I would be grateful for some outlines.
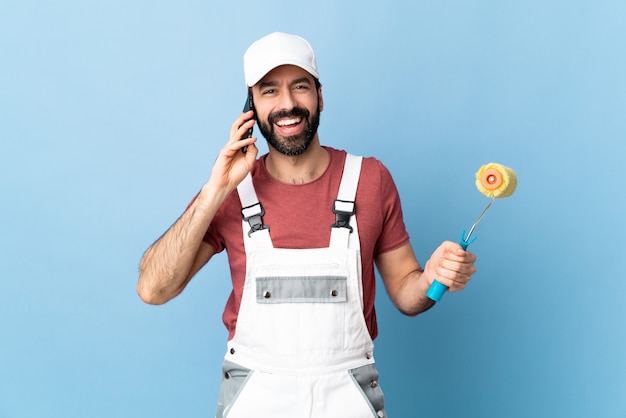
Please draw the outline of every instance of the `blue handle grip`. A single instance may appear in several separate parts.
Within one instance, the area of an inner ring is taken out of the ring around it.
[[[448,290],[448,286],[442,284],[436,280],[433,281],[433,282],[426,293],[427,297],[436,302],[439,302],[443,296],[446,291]]]
[[[448,289],[448,286],[442,284],[435,279],[429,288],[426,294],[427,297],[436,302],[439,302],[445,293]],[[461,238],[459,243],[464,251],[477,237],[472,238],[471,240],[467,241],[465,235],[465,230],[461,233]]]

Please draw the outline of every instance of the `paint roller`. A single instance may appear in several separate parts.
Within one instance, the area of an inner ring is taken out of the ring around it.
[[[461,239],[459,243],[464,250],[477,238],[471,237],[476,227],[496,198],[502,198],[511,196],[514,192],[517,186],[517,180],[515,170],[497,163],[490,163],[480,167],[479,171],[475,174],[476,179],[475,183],[478,190],[487,197],[491,198],[489,202],[472,226],[467,234],[463,231],[461,235]],[[442,284],[435,279],[426,294],[432,301],[439,302],[449,287]]]

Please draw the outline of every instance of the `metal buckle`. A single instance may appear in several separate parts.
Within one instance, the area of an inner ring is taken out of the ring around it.
[[[250,237],[252,233],[265,229],[269,230],[269,226],[263,224],[262,217],[265,213],[264,209],[260,202],[250,206],[242,208],[241,211],[242,217],[244,221],[248,222],[251,228],[248,232],[248,236]]]
[[[350,225],[350,219],[355,213],[355,201],[347,201],[336,199],[333,204],[332,210],[336,217],[336,222],[330,227],[342,228],[346,228],[353,232],[353,229]]]

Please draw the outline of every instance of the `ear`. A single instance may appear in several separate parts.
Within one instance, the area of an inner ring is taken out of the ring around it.
[[[318,101],[319,105],[318,105],[320,113],[322,110],[323,112],[323,99],[322,90],[322,86],[321,83],[318,89]]]

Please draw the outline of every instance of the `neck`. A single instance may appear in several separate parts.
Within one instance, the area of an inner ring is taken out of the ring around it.
[[[304,184],[312,182],[321,177],[327,168],[330,161],[329,153],[321,146],[316,136],[304,153],[297,156],[285,156],[274,149],[270,146],[268,155],[265,160],[265,167],[268,173],[275,179],[284,183],[295,184]]]

